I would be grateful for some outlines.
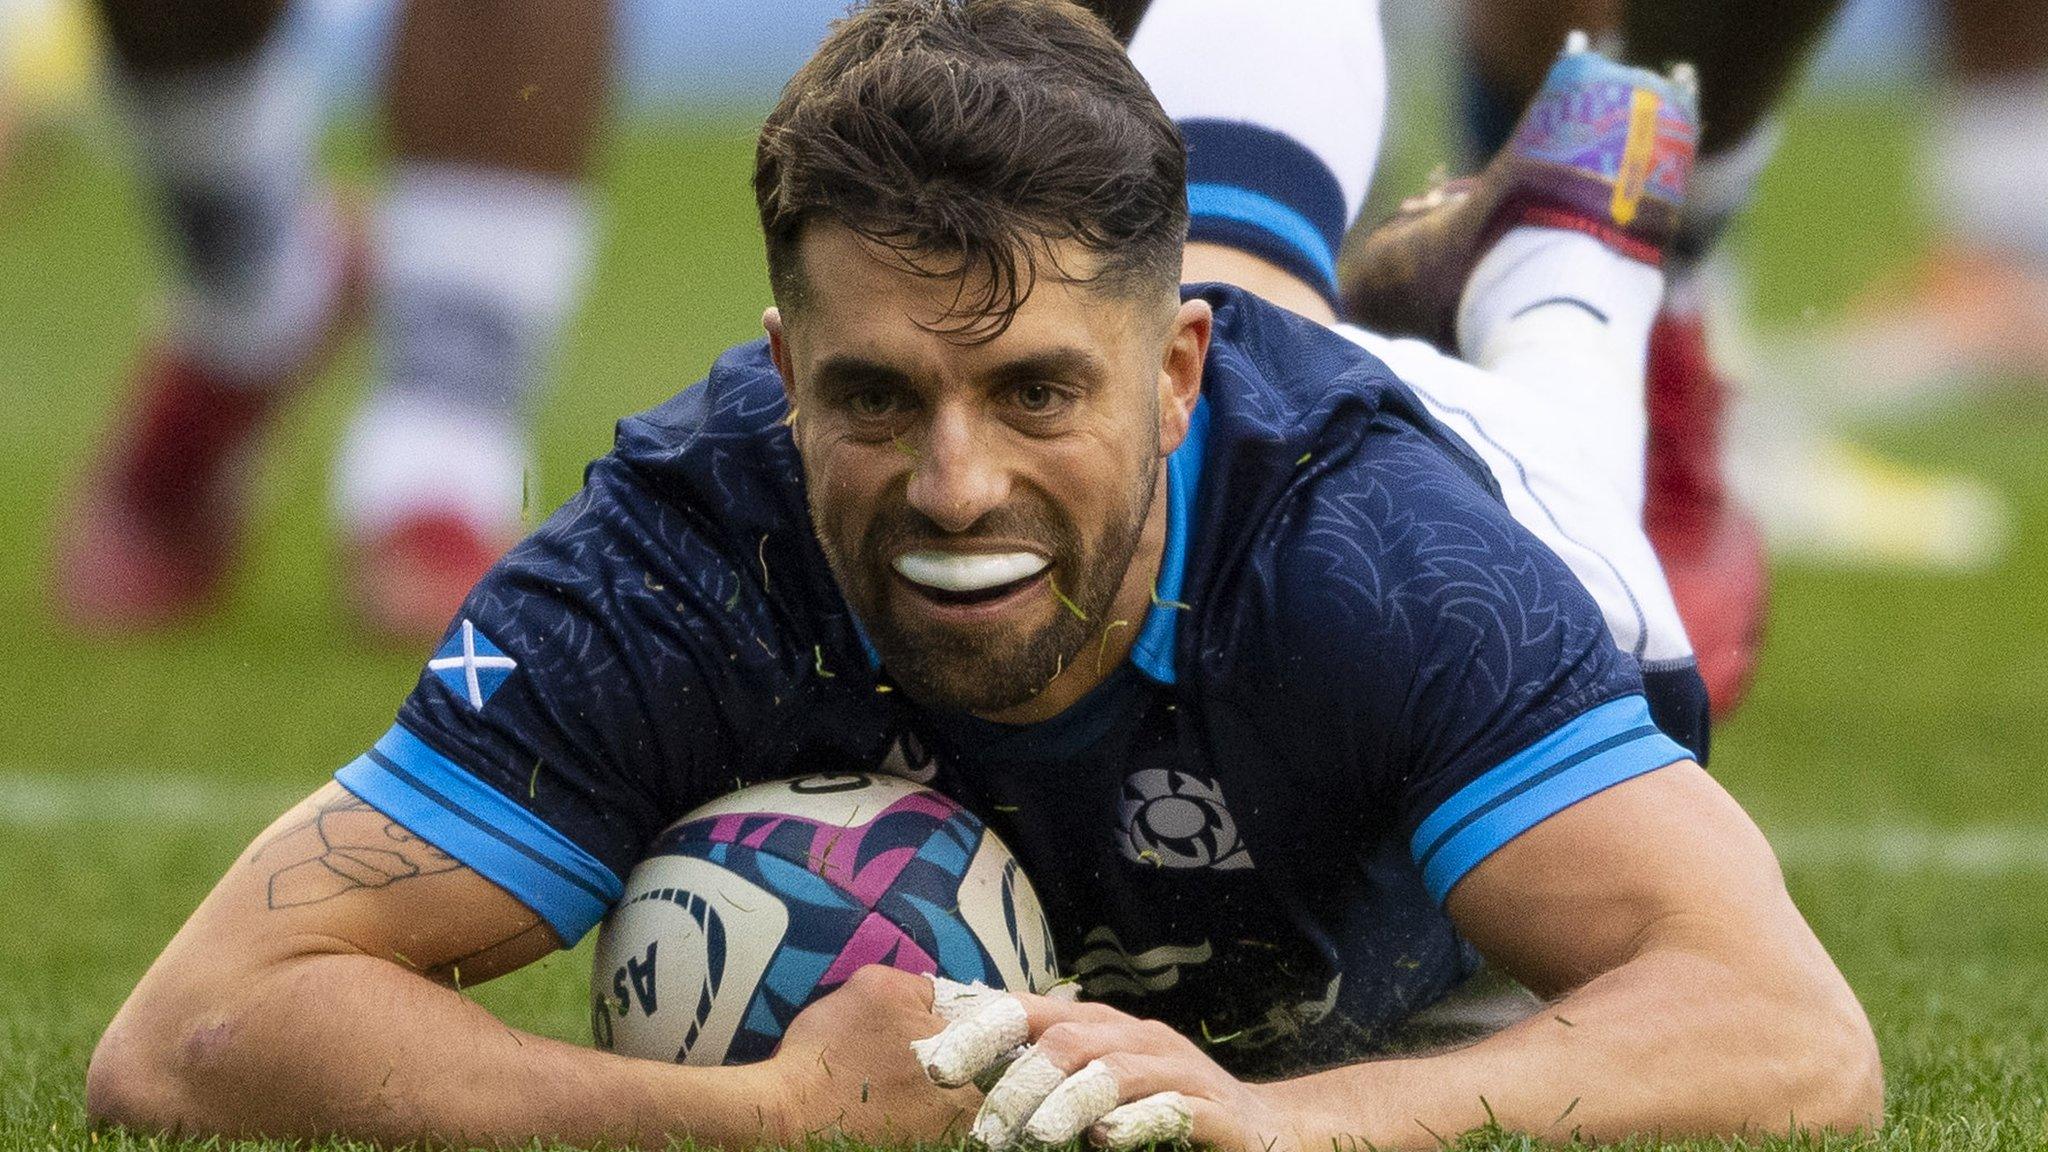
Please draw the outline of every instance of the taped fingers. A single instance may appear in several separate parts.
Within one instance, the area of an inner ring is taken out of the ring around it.
[[[987,1092],[983,1103],[970,1128],[970,1137],[991,1150],[1000,1150],[1010,1145],[1040,1106],[1066,1078],[1067,1072],[1037,1051],[1026,1051]]]
[[[949,1011],[957,1013],[937,1035],[912,1042],[913,1053],[930,1078],[941,1087],[958,1087],[969,1083],[989,1067],[1009,1057],[1028,1038],[1028,1022],[1024,1006],[1012,995],[997,992],[970,1005],[960,1002],[970,998],[957,996],[944,1012],[939,1009],[939,988],[935,987],[934,1010],[945,1017]]]
[[[933,974],[928,976],[933,990],[932,1011],[949,1022],[960,1020],[1008,993],[979,982],[963,983]]]
[[[1176,1091],[1164,1091],[1114,1108],[1088,1128],[1090,1142],[1113,1152],[1120,1152],[1154,1144],[1187,1140],[1194,1132],[1194,1114],[1188,1098]]]
[[[1095,1144],[1119,1150],[1191,1137],[1198,1129],[1233,1130],[1231,1110],[1180,1092],[1240,1087],[1184,1038],[1163,1023],[1135,1018],[1104,1005],[1073,1003],[1026,994],[1015,995],[935,981],[934,1010],[955,1019],[940,1035],[917,1043],[918,1055],[935,1081],[957,1083],[1010,1057],[1009,1067],[987,1087],[983,1103],[969,1130],[970,1139],[994,1152],[1023,1143],[1058,1145],[1086,1132]],[[1017,1035],[1019,1011],[1036,1042],[1020,1051],[1008,1045]]]
[[[1023,1133],[1028,1139],[1048,1144],[1061,1144],[1080,1134],[1116,1107],[1121,1098],[1116,1076],[1101,1060],[1094,1060],[1059,1083],[1036,1109],[1024,1126]]]
[[[968,1135],[993,1152],[1026,1143],[1060,1144],[1085,1131],[1096,1145],[1118,1149],[1189,1138],[1199,1130],[1212,1134],[1235,1132],[1239,1121],[1228,1108],[1179,1091],[1206,1080],[1174,1057],[1117,1050],[1088,1060],[1071,1074],[1064,1070],[1080,1062],[1069,1053],[1054,1053],[1042,1045],[1028,1049],[990,1089]]]

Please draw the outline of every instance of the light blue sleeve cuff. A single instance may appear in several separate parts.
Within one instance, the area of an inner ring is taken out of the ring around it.
[[[607,867],[538,817],[431,747],[403,727],[395,725],[367,752],[339,770],[334,777],[349,791],[407,829],[507,891],[544,919],[566,947],[572,945],[603,917],[622,892],[621,880]]]
[[[1457,882],[1491,854],[1527,830],[1577,802],[1631,778],[1690,758],[1690,753],[1661,732],[1651,719],[1644,696],[1634,694],[1602,704],[1576,717],[1459,790],[1425,819],[1411,840],[1411,851],[1431,895],[1440,905]]]

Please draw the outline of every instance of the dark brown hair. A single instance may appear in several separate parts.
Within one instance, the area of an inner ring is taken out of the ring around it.
[[[1000,335],[1030,292],[1049,245],[1072,240],[1095,258],[1090,280],[1103,285],[1170,289],[1178,280],[1187,221],[1185,151],[1180,136],[1108,28],[1095,16],[1067,0],[875,0],[839,21],[817,53],[791,80],[758,138],[754,183],[774,292],[785,306],[802,297],[795,247],[807,223],[827,218],[891,253],[917,274],[960,280],[946,332],[970,341]]]

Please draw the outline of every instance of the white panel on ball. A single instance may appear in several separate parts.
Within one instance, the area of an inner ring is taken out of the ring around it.
[[[990,833],[976,852],[963,881],[958,908],[977,938],[987,944],[1006,987],[1018,987],[1043,992],[1059,980],[1049,928],[1035,892],[1008,850]],[[1010,948],[998,949],[989,942],[1008,941]]]
[[[664,1053],[675,1062],[716,1064],[730,1045],[747,1006],[744,997],[717,995],[727,987],[753,988],[766,971],[787,930],[787,910],[769,892],[718,865],[685,856],[665,856],[648,877],[648,885],[628,891],[608,919],[593,963],[593,1032],[603,1047],[634,1053]],[[726,922],[744,908],[744,931],[733,932]],[[717,1055],[691,1061],[691,1052]]]

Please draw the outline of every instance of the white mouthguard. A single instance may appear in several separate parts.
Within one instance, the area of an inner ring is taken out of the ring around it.
[[[894,571],[913,583],[949,592],[976,592],[1022,580],[1035,575],[1050,566],[1047,559],[1031,552],[981,553],[960,553],[930,550],[920,550],[899,555],[893,562]]]

